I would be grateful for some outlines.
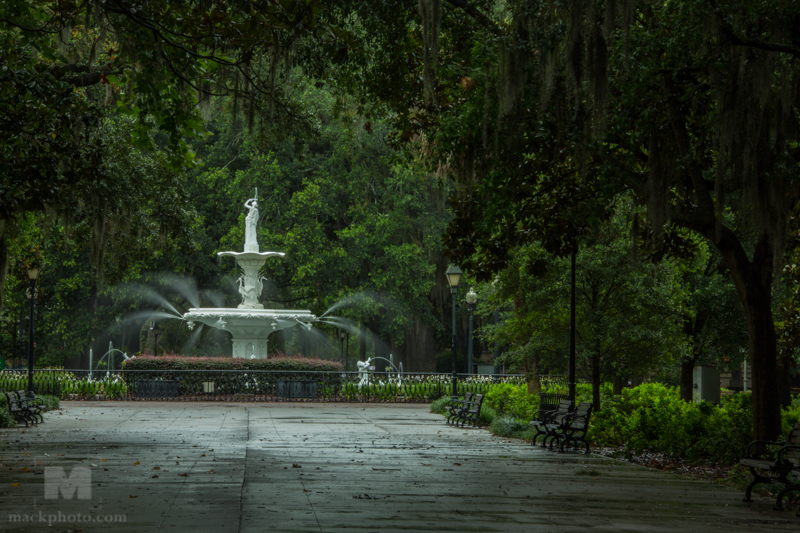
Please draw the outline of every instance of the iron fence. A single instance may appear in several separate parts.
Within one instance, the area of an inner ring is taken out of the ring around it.
[[[38,394],[54,395],[66,400],[109,400],[224,401],[312,401],[335,402],[429,402],[452,393],[452,374],[435,373],[351,372],[219,370],[132,370],[100,371],[37,369],[33,375],[34,391]],[[457,384],[458,395],[462,395],[466,392],[485,393],[491,385],[499,383],[521,384],[525,382],[523,375],[473,375],[459,374]],[[21,370],[0,371],[0,392],[27,389],[27,371]],[[542,376],[554,383],[564,380],[556,376]]]

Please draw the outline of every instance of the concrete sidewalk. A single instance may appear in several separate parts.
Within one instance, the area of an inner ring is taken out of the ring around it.
[[[741,503],[741,492],[595,456],[551,453],[522,442],[495,438],[486,431],[447,427],[442,416],[429,414],[427,405],[154,403],[150,402],[63,402],[63,411],[45,414],[46,422],[38,427],[0,430],[0,531],[76,531],[153,532],[157,531],[276,532],[504,531],[547,532],[585,531],[710,532],[800,531],[800,520],[791,511],[772,512],[772,500],[758,497],[749,507]],[[45,499],[44,468],[62,466],[81,499]],[[91,495],[87,495],[72,468],[77,466],[89,469]]]

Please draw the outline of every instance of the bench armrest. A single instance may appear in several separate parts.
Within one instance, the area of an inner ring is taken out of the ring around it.
[[[787,441],[777,442],[757,440],[750,443],[747,448],[745,457],[750,458],[756,457],[751,454],[751,450],[754,445],[759,444],[763,444],[775,446],[783,446],[787,444]]]
[[[781,447],[777,454],[776,463],[780,464],[787,463],[791,463],[785,456],[787,452],[793,450],[800,451],[800,445],[796,444],[788,444]],[[796,464],[792,463],[794,469],[795,468],[800,467],[800,464]]]

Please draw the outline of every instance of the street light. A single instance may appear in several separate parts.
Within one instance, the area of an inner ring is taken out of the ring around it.
[[[465,298],[469,306],[469,322],[468,345],[467,373],[472,376],[473,372],[473,321],[474,307],[478,297],[473,288],[470,289]]]
[[[342,358],[344,365],[344,371],[347,372],[347,355],[344,349],[345,341],[346,334],[344,330],[340,330],[339,334],[340,342],[340,346]]]
[[[456,362],[456,297],[458,290],[458,284],[463,273],[459,267],[451,263],[445,273],[450,287],[452,298],[452,341],[451,345],[452,357],[452,399],[457,401],[457,385]]]
[[[30,267],[27,271],[29,277],[30,285],[29,293],[30,303],[29,337],[28,356],[28,381],[27,396],[32,399],[34,395],[33,379],[34,363],[34,313],[36,294],[37,281],[39,269],[35,267]]]

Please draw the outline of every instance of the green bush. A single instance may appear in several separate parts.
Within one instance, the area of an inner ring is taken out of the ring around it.
[[[485,399],[485,403],[499,414],[526,421],[532,420],[535,416],[538,409],[539,401],[538,396],[529,394],[526,385],[515,385],[507,383],[502,383],[491,386],[486,393]]]
[[[727,397],[721,406],[705,403],[687,403],[681,400],[678,389],[655,383],[647,383],[632,389],[624,389],[621,395],[611,398],[605,402],[602,411],[594,413],[589,436],[596,443],[602,445],[621,445],[628,456],[648,451],[659,452],[692,460],[706,460],[733,464],[741,457],[747,444],[752,440],[752,425],[750,399],[750,394],[738,394]]]
[[[9,411],[7,405],[5,405],[5,401],[3,399],[4,405],[0,406],[0,428],[7,428],[14,427],[16,423]]]
[[[479,415],[479,421],[482,426],[490,426],[497,417],[496,411],[492,408],[484,403],[481,407],[481,411]]]
[[[490,425],[490,431],[494,434],[503,437],[516,437],[530,429],[530,425],[526,422],[506,416],[499,416],[492,421]]]
[[[430,408],[431,413],[441,414],[445,414],[445,407],[450,404],[451,399],[448,397],[440,397],[432,402]]]
[[[56,410],[59,408],[60,402],[58,396],[48,395],[43,395],[39,397],[43,400],[44,408],[47,411]]]

